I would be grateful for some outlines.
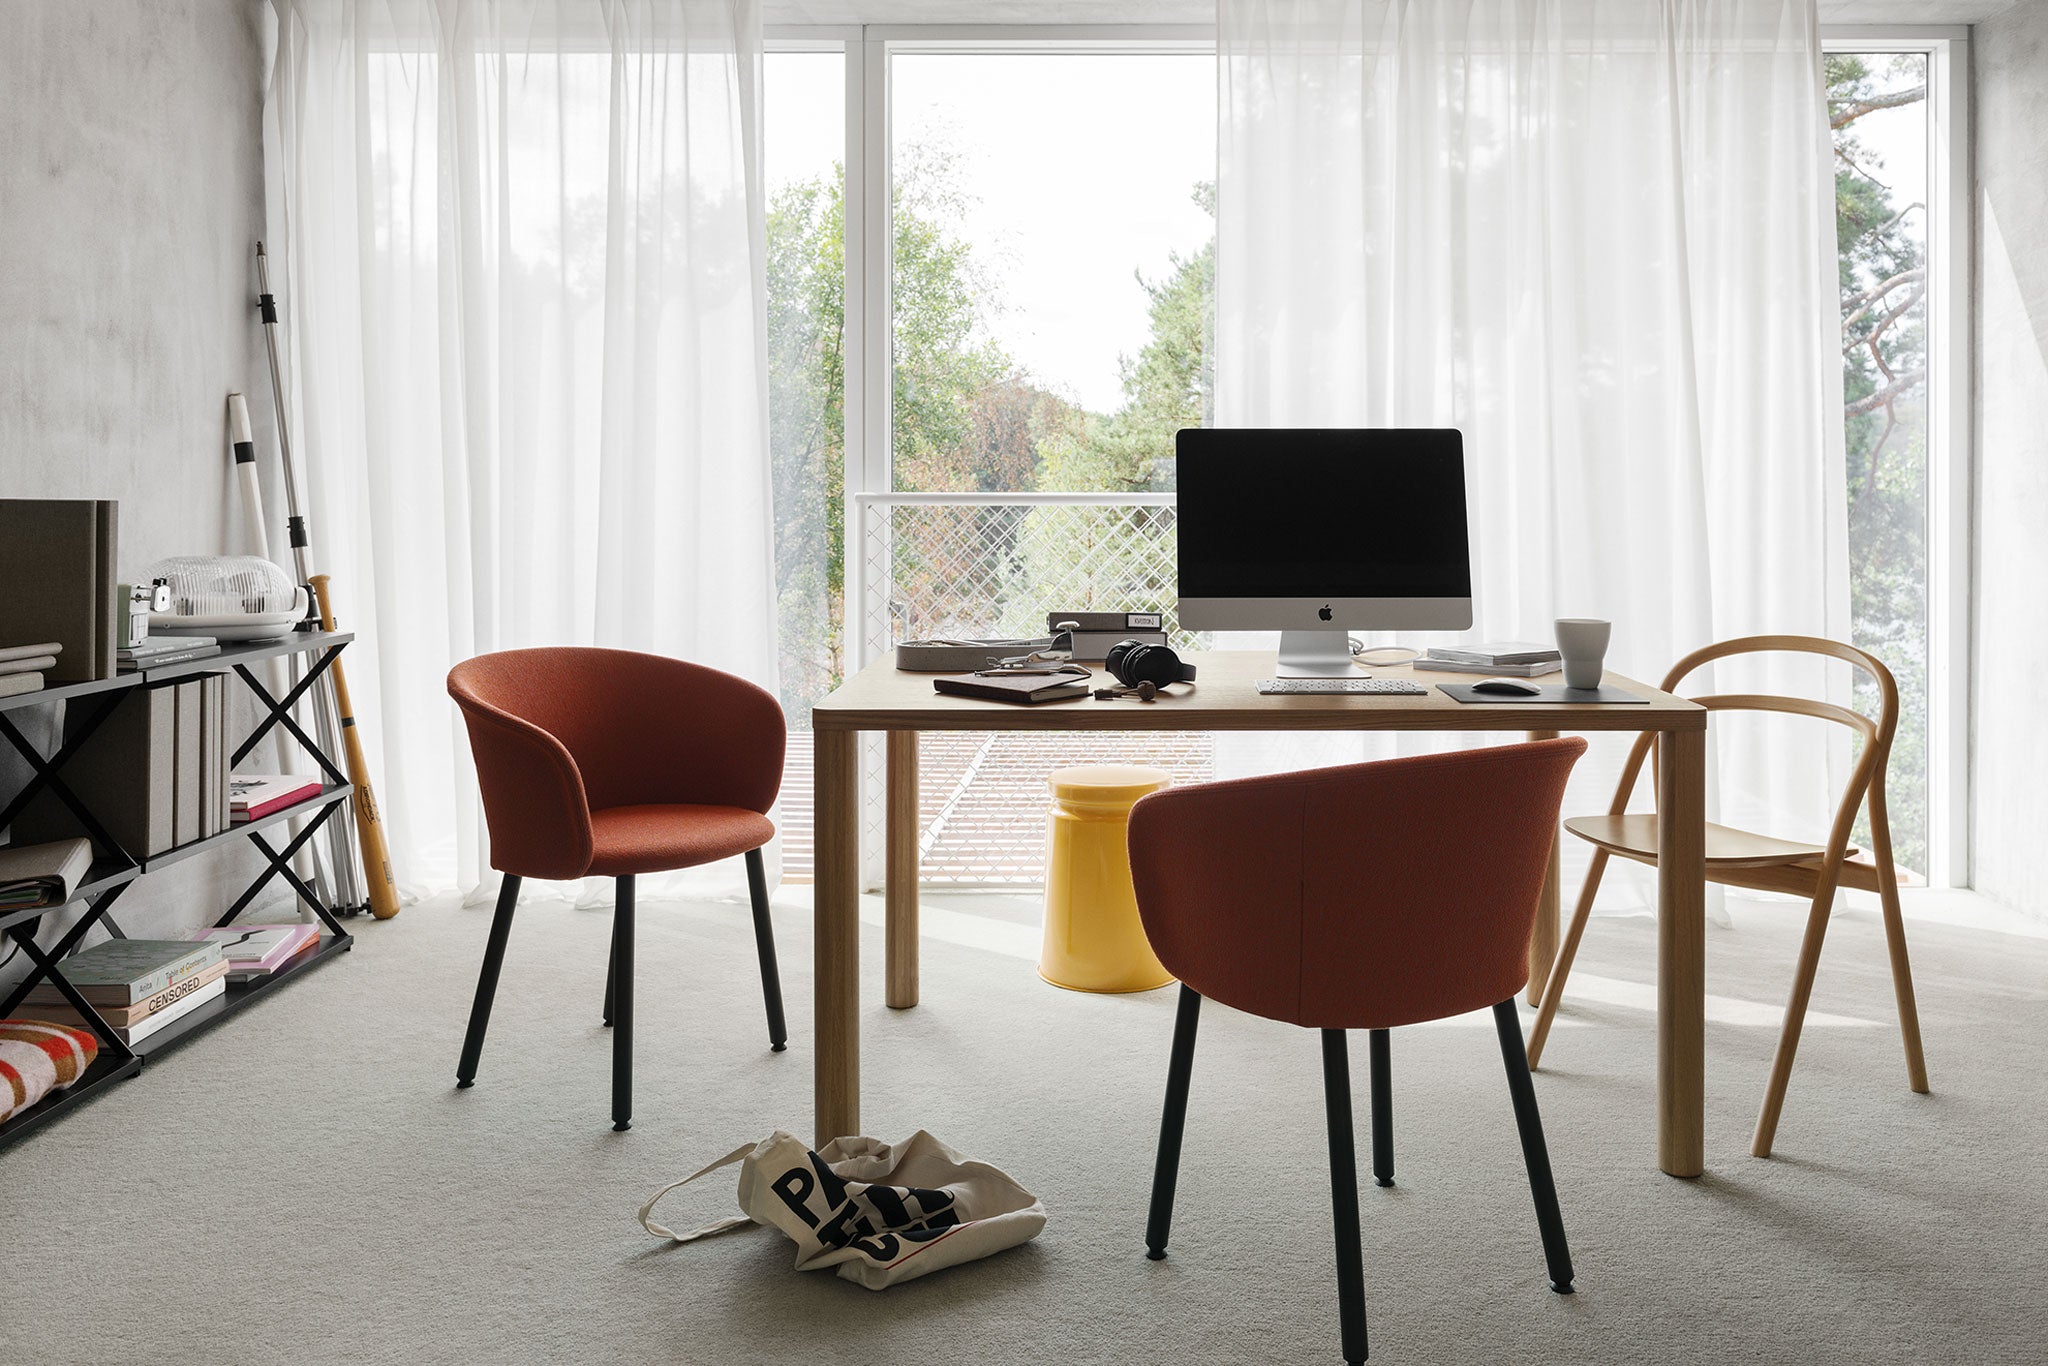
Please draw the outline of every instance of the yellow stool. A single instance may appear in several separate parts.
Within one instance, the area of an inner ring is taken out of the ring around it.
[[[1140,798],[1170,784],[1170,774],[1154,768],[1134,766],[1088,766],[1057,770],[1047,780],[1051,792],[1043,949],[1038,971],[1045,980],[1063,988],[1108,993],[1143,991],[1167,985],[1174,980],[1150,950],[1138,913],[1126,846],[1129,811]]]

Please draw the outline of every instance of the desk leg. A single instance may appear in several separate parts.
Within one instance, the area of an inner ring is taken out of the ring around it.
[[[886,1000],[889,1007],[901,1009],[916,1006],[919,998],[920,787],[919,780],[919,734],[914,731],[887,732],[885,899],[886,915]]]
[[[815,855],[814,914],[814,985],[815,1125],[819,1147],[836,1137],[859,1134],[859,931],[858,908],[859,860],[858,732],[839,730],[815,730],[814,823]]]
[[[1660,1169],[1673,1176],[1696,1177],[1703,1172],[1704,1054],[1705,732],[1660,732],[1657,781],[1658,865],[1658,1153]]]
[[[1539,898],[1529,946],[1529,974],[1526,998],[1531,1006],[1540,1004],[1557,952],[1560,928],[1561,851],[1559,839],[1554,835],[1546,875]],[[1558,732],[1549,730],[1531,730],[1527,737],[1531,742],[1557,739]]]

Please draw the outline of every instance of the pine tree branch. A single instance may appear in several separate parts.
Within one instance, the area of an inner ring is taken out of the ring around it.
[[[1845,352],[1864,345],[1870,346],[1875,356],[1878,341],[1925,297],[1925,290],[1923,286],[1915,288],[1911,295],[1879,317],[1868,332],[1858,337],[1849,337],[1845,340],[1843,348]],[[1845,334],[1850,324],[1854,319],[1844,319]]]
[[[1838,110],[1830,113],[1830,129],[1838,130],[1868,114],[1923,101],[1927,95],[1927,85],[1921,85],[1862,99],[1843,102]]]
[[[1916,286],[1912,296],[1894,312],[1909,308],[1925,294],[1925,268],[1915,268],[1895,275],[1844,301],[1844,306],[1853,309],[1843,317],[1842,325],[1845,331],[1861,320],[1877,304],[1884,301],[1892,291],[1904,285],[1911,284]]]
[[[1845,405],[1845,417],[1854,417],[1873,412],[1888,405],[1905,396],[1926,380],[1927,370],[1923,367],[1903,373],[1891,383],[1863,397]]]

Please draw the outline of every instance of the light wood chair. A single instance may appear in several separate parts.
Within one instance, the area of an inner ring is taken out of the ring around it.
[[[1755,636],[1710,645],[1683,658],[1661,682],[1663,692],[1677,693],[1687,676],[1707,663],[1739,654],[1797,651],[1845,660],[1868,674],[1877,684],[1881,704],[1876,718],[1824,701],[1770,694],[1707,695],[1690,699],[1711,711],[1766,711],[1821,718],[1847,725],[1864,739],[1825,845],[1801,843],[1713,824],[1706,829],[1706,877],[1714,883],[1810,897],[1808,919],[1770,1080],[1751,1144],[1754,1156],[1770,1155],[1826,929],[1838,886],[1877,892],[1880,898],[1911,1090],[1924,1094],[1928,1087],[1898,890],[1902,873],[1894,866],[1883,784],[1898,714],[1897,687],[1887,666],[1867,652],[1839,642],[1804,636]],[[1608,814],[1566,819],[1564,829],[1596,846],[1586,881],[1550,974],[1529,1042],[1528,1060],[1536,1068],[1610,856],[1655,865],[1658,853],[1655,815],[1627,813],[1627,806],[1650,746],[1647,734],[1633,746]],[[1867,806],[1872,849],[1866,854],[1848,843],[1859,807]]]

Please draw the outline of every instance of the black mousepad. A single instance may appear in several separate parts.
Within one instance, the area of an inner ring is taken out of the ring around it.
[[[1647,704],[1650,699],[1630,691],[1605,685],[1590,689],[1573,688],[1559,684],[1538,684],[1539,692],[1533,695],[1479,692],[1474,684],[1464,683],[1456,684],[1438,683],[1436,687],[1459,703],[1560,703]]]

